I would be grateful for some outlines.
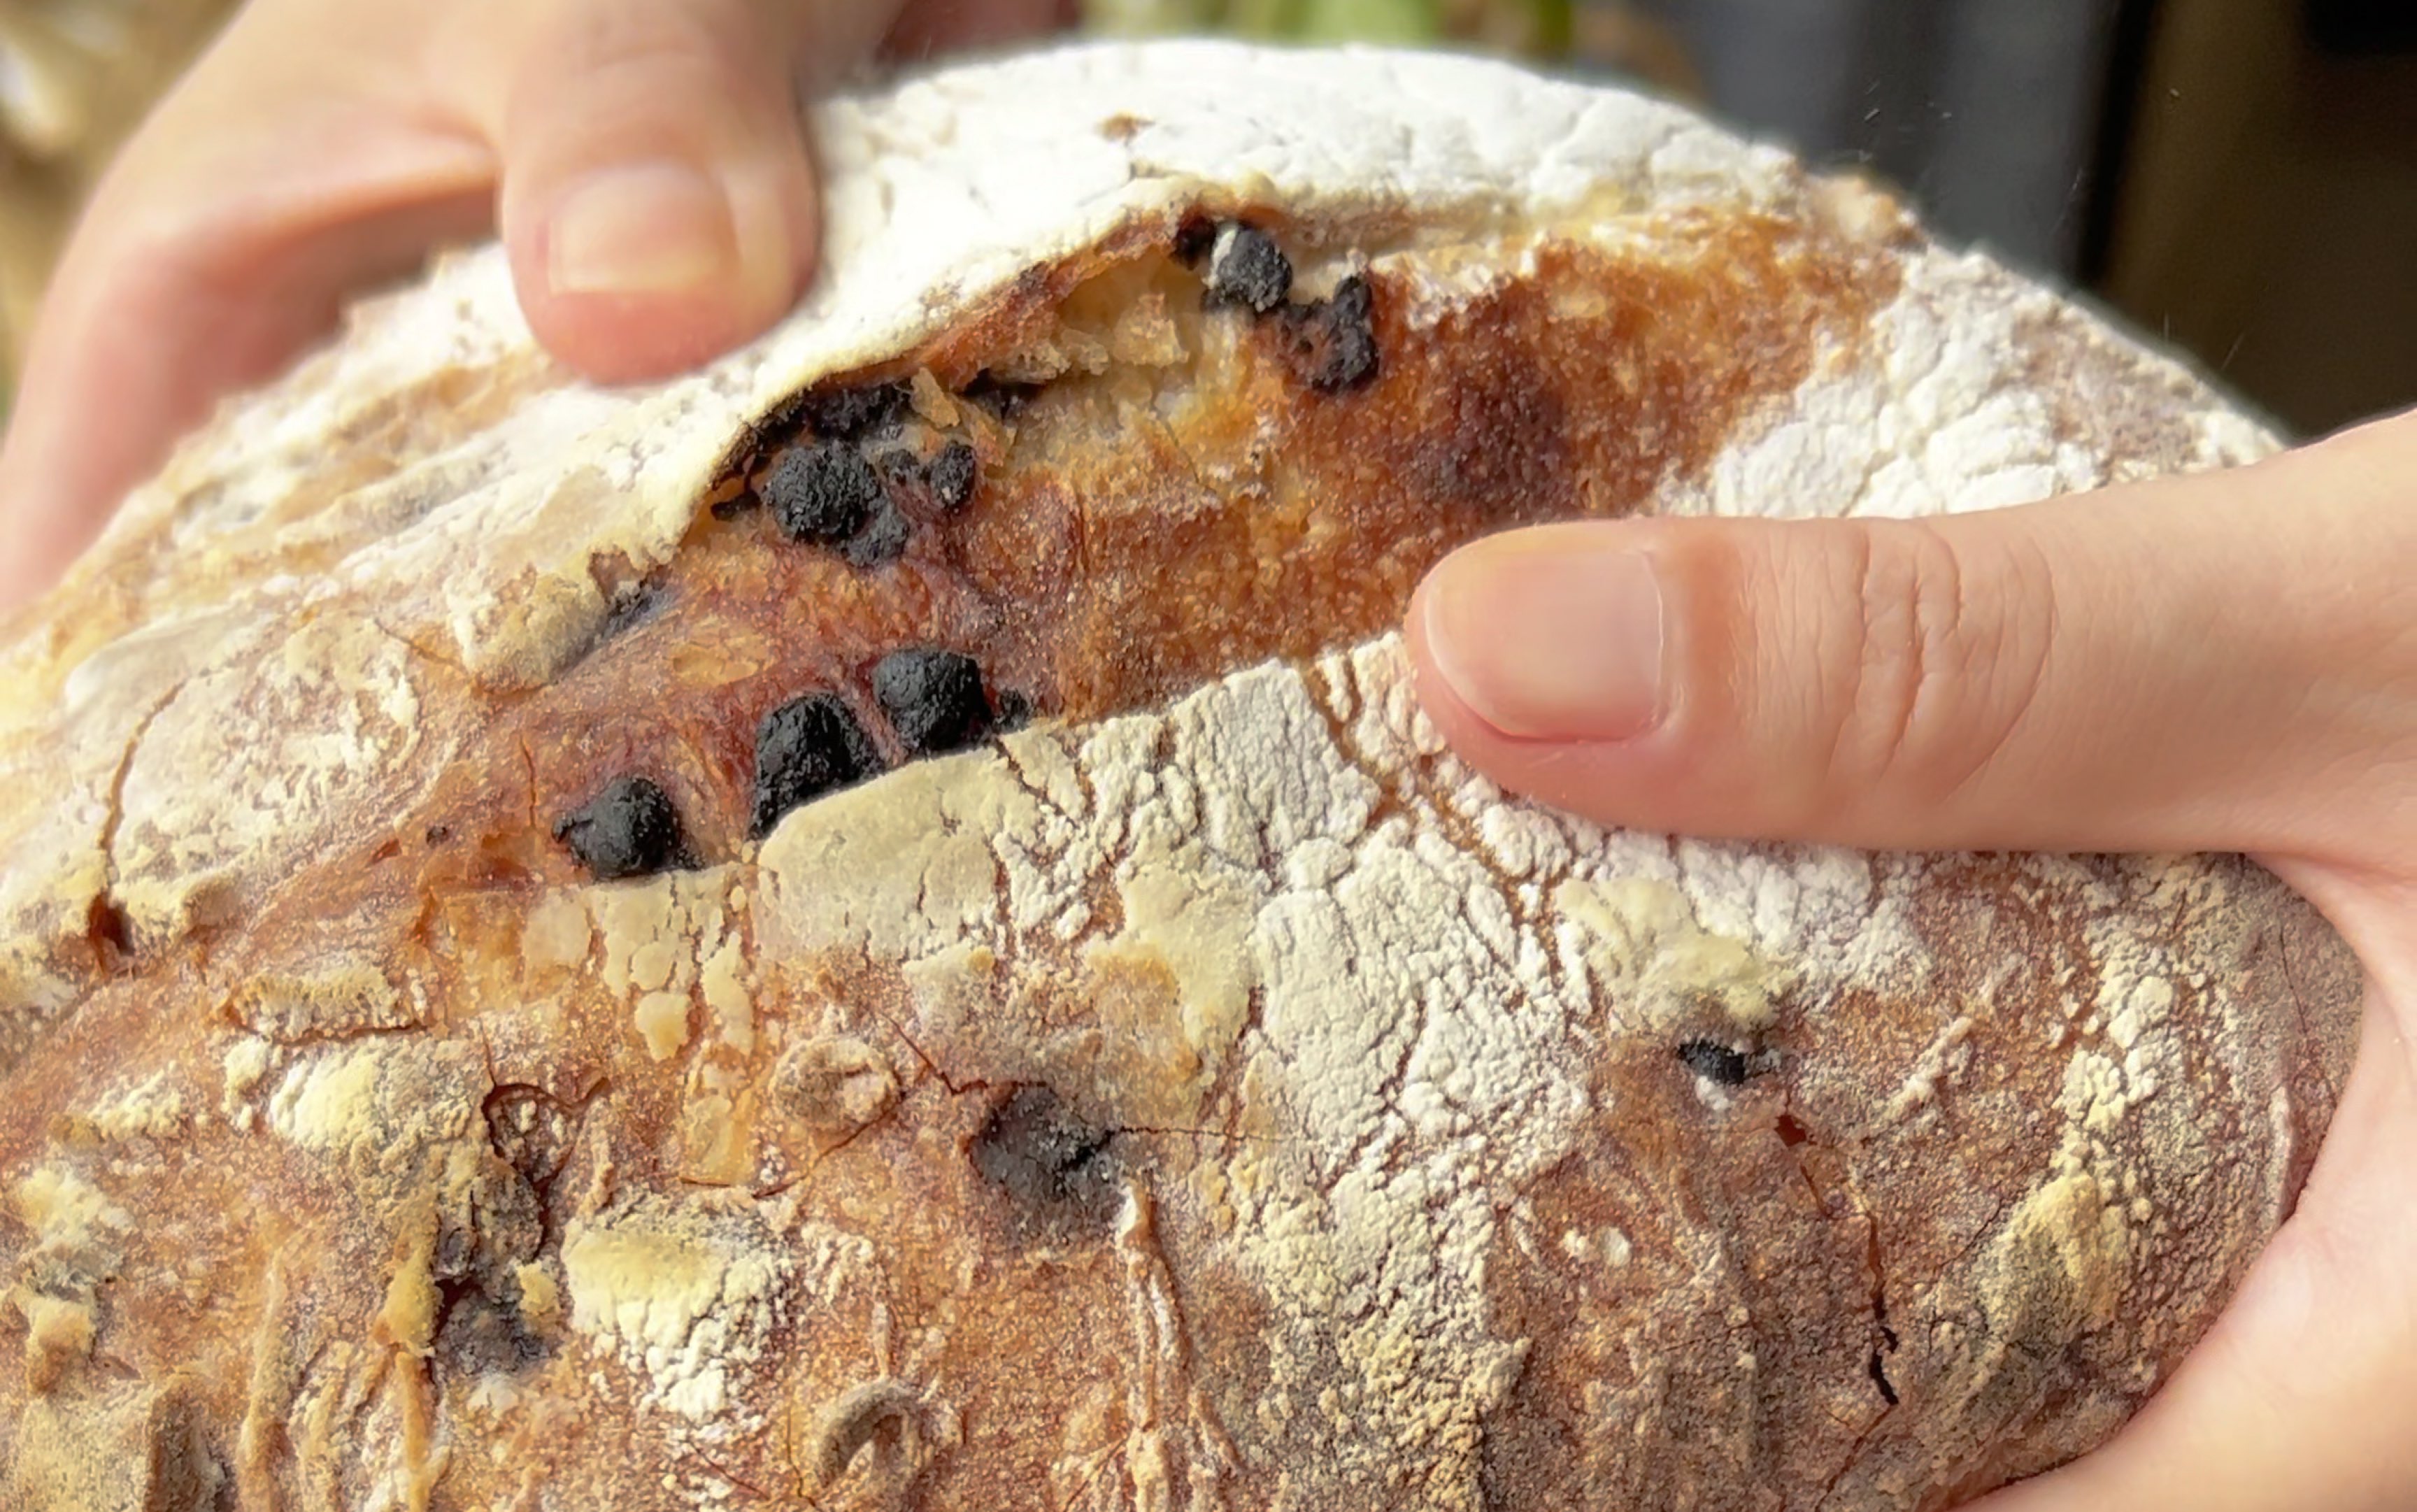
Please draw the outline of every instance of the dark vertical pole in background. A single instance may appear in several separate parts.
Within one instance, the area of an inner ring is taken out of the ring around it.
[[[2089,194],[2115,0],[1963,0],[1942,8],[1931,82],[1934,136],[1917,171],[1932,212],[1952,236],[1984,244],[2011,261],[2044,271],[2071,275],[2089,213]]]
[[[2139,125],[2142,98],[2161,5],[2160,0],[2119,0],[2107,56],[2090,177],[2090,204],[2073,269],[2076,281],[2086,286],[2099,286],[2109,269],[2134,138]]]
[[[2105,129],[2129,130],[2110,116],[2109,81],[2119,69],[2136,77],[2151,0],[1652,0],[1650,7],[1687,38],[1715,112],[1749,129],[1786,141],[1819,162],[1861,161],[1907,190],[1934,227],[1953,241],[1980,243],[2014,264],[2070,280],[2104,251],[2107,176],[2120,172],[2121,155],[2109,156]]]

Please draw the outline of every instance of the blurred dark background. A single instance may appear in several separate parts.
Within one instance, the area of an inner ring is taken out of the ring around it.
[[[1573,33],[1579,63],[1637,72],[1735,122],[1787,141],[1821,162],[1863,164],[1908,191],[1938,231],[2096,294],[2141,328],[2181,345],[2289,428],[2307,435],[2417,402],[2417,4],[2409,0],[1597,0],[1579,8]]]

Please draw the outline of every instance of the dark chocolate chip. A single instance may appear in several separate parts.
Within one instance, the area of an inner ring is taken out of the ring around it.
[[[1264,315],[1285,304],[1294,275],[1290,263],[1269,235],[1244,223],[1233,222],[1219,228],[1209,256],[1206,277],[1210,303],[1237,303]]]
[[[1113,1197],[1120,1167],[1108,1149],[1114,1135],[1077,1117],[1052,1089],[1039,1085],[1017,1087],[991,1115],[972,1144],[971,1156],[981,1176],[1024,1201],[1038,1206],[1104,1207]]]
[[[912,524],[892,499],[885,496],[874,509],[864,527],[841,548],[844,556],[853,565],[866,569],[886,565],[903,555],[912,536]]]
[[[816,435],[828,438],[855,439],[879,434],[898,422],[911,403],[911,388],[906,382],[897,381],[809,396],[803,405],[806,417]]]
[[[1749,1077],[1749,1059],[1745,1053],[1710,1040],[1698,1038],[1685,1041],[1677,1047],[1677,1055],[1696,1075],[1724,1086],[1741,1086]]]
[[[1296,375],[1315,390],[1333,393],[1363,384],[1375,375],[1379,362],[1373,320],[1373,293],[1365,278],[1356,274],[1345,278],[1327,300],[1285,308],[1281,314],[1287,342],[1286,359]]]
[[[793,447],[776,462],[763,487],[766,498],[784,532],[799,542],[835,546],[858,535],[883,500],[883,489],[872,465],[853,447],[836,441]]]
[[[837,695],[815,693],[772,710],[760,724],[756,745],[756,770],[751,834],[760,840],[791,810],[823,794],[859,783],[878,772],[881,760],[867,733]]]
[[[910,754],[925,755],[954,751],[982,740],[992,725],[980,666],[970,656],[934,648],[915,648],[893,652],[876,664],[872,678],[874,695]]]
[[[1023,728],[1030,723],[1034,711],[1031,698],[1024,693],[1011,690],[997,695],[994,729],[1000,734],[1010,733]]]
[[[924,466],[924,481],[935,505],[944,512],[952,513],[965,507],[972,499],[979,475],[979,462],[972,447],[964,441],[952,441],[944,447]]]
[[[676,809],[662,789],[644,777],[624,777],[608,786],[589,803],[560,820],[553,832],[597,880],[612,880],[652,874],[687,863],[682,828]]]

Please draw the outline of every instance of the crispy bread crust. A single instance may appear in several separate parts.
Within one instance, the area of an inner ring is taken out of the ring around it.
[[[0,902],[0,1266],[25,1368],[0,1379],[12,1507],[1938,1507],[2081,1452],[2119,1427],[2206,1327],[2299,1190],[2352,1046],[2356,968],[2307,906],[2238,860],[1889,857],[1606,833],[1506,800],[1456,764],[1414,710],[1389,628],[1422,570],[1461,540],[1528,520],[1642,512],[1939,513],[2253,458],[2273,442],[2192,375],[1984,260],[1931,246],[1893,204],[1649,102],[1450,58],[1162,44],[1068,50],[945,71],[822,113],[833,208],[826,283],[779,332],[688,380],[609,395],[576,385],[535,351],[492,249],[360,312],[338,346],[205,428],[1,649]],[[602,883],[562,825],[642,776],[679,818],[671,871]],[[765,810],[765,721],[810,697],[826,758],[888,774]],[[1239,219],[1284,250],[1293,302],[1263,313],[1206,297],[1202,232]],[[905,710],[886,658],[934,647],[972,659],[980,701]],[[971,457],[967,498],[933,480],[948,447]]]

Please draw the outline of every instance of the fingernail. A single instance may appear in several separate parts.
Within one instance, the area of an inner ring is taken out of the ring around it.
[[[548,279],[556,294],[644,295],[676,293],[700,288],[730,277],[739,263],[729,198],[718,180],[685,162],[661,160],[615,166],[577,181],[559,202],[547,226]]]
[[[1422,630],[1437,668],[1461,701],[1499,731],[1517,739],[1619,741],[1646,734],[1660,723],[1665,708],[1664,598],[1650,557],[1634,549],[1573,544],[1564,532],[1544,532],[1534,540],[1507,537],[1461,551],[1438,566],[1426,586]]]

